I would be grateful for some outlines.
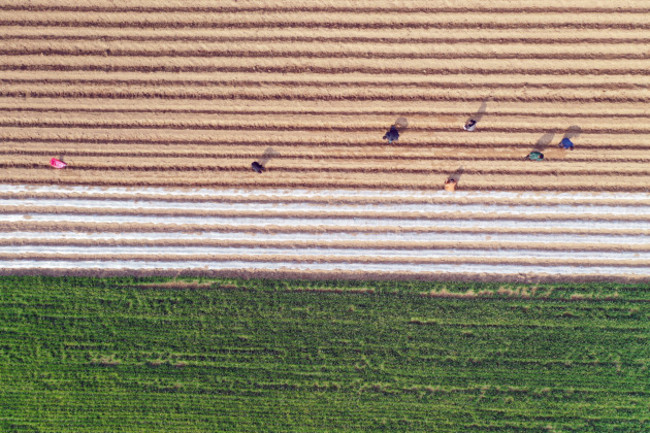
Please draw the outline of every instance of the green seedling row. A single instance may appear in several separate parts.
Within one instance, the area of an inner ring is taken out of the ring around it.
[[[0,432],[200,432],[231,431],[352,432],[363,431],[412,432],[650,432],[650,288],[646,286],[600,283],[528,286],[512,284],[405,282],[297,281],[184,278],[97,278],[3,277],[0,281]]]

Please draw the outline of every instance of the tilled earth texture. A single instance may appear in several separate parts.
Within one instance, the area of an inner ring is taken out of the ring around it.
[[[155,272],[353,278],[594,279],[646,280],[650,274],[650,3],[638,0],[514,1],[247,1],[132,1],[2,1],[0,5],[0,264],[3,273],[150,273]],[[390,143],[381,137],[395,124],[400,138]],[[442,190],[449,176],[457,181],[456,192]],[[60,171],[49,166],[51,157],[69,164]],[[533,150],[545,154],[542,161],[524,160]],[[462,130],[469,118],[478,122],[473,133]],[[564,137],[574,143],[573,151],[558,147]],[[261,175],[251,170],[253,160],[267,168]]]

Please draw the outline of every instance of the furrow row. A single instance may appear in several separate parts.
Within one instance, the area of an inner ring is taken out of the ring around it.
[[[138,108],[133,109],[107,108],[69,107],[57,105],[38,107],[0,106],[0,112],[13,113],[71,113],[128,115],[139,114],[152,116],[157,115],[170,115],[193,116],[201,115],[222,116],[226,115],[235,116],[264,116],[268,117],[283,116],[304,116],[308,118],[334,116],[338,117],[375,116],[391,116],[396,110],[360,110],[352,112],[345,110],[317,110],[309,111],[287,110],[256,110],[216,109]],[[640,113],[612,113],[594,112],[578,112],[574,113],[560,112],[533,112],[524,110],[517,112],[491,110],[488,114],[493,117],[500,118],[570,118],[593,119],[603,118],[614,119],[641,119],[650,118],[650,114]],[[468,112],[454,111],[399,111],[403,116],[436,117],[445,116],[460,117],[467,116]]]
[[[267,193],[251,190],[236,197],[229,195],[203,195],[179,194],[167,195],[144,192],[136,196],[125,192],[87,193],[79,192],[66,192],[63,187],[61,190],[46,193],[33,191],[13,192],[0,191],[0,201],[5,204],[11,203],[32,204],[55,203],[65,206],[75,203],[82,205],[93,203],[100,208],[105,202],[109,207],[116,203],[127,203],[133,206],[148,202],[158,206],[183,207],[206,204],[249,206],[265,205],[288,206],[299,204],[325,206],[357,205],[362,206],[397,206],[401,209],[405,206],[416,207],[433,205],[444,206],[483,206],[498,207],[519,206],[525,209],[532,207],[543,207],[551,209],[600,209],[614,214],[642,210],[650,205],[650,198],[646,196],[637,198],[624,196],[607,198],[594,196],[590,197],[563,197],[559,194],[555,197],[545,197],[544,195],[530,196],[534,201],[526,202],[526,197],[495,197],[488,194],[483,197],[468,196],[458,191],[453,195],[440,196],[433,191],[425,196],[385,197],[360,196],[348,197],[337,195],[303,196],[278,195],[271,190]]]
[[[354,81],[331,81],[321,80],[317,81],[301,80],[210,80],[136,79],[58,79],[44,77],[31,79],[19,78],[0,78],[0,83],[15,86],[23,84],[32,85],[61,85],[72,86],[81,85],[104,86],[112,86],[189,87],[205,88],[210,87],[232,87],[237,88],[269,86],[306,87],[321,88],[331,86],[342,88],[348,87],[361,92],[368,88],[384,88],[390,84],[391,90],[403,88],[424,89],[541,89],[547,90],[562,89],[592,89],[615,90],[638,90],[650,88],[650,83],[641,83],[636,80],[629,82],[612,82],[610,78],[602,82],[587,83],[582,80],[578,82],[542,82],[538,83],[524,82],[478,82],[434,81],[430,79],[425,81],[368,81],[364,80]]]
[[[161,152],[145,148],[135,151],[126,151],[119,149],[88,151],[80,151],[65,143],[54,146],[48,146],[40,150],[32,148],[34,150],[14,149],[0,150],[0,155],[24,157],[20,161],[5,165],[16,168],[18,164],[26,164],[27,160],[31,161],[31,167],[41,167],[53,154],[65,156],[66,160],[77,166],[79,161],[88,161],[88,158],[100,158],[103,162],[107,157],[116,162],[124,158],[128,166],[145,167],[139,160],[152,164],[170,165],[182,171],[195,159],[203,165],[192,164],[193,167],[200,167],[204,170],[213,170],[218,166],[206,164],[206,160],[226,160],[232,163],[243,163],[246,167],[251,160],[260,159],[266,162],[272,159],[274,168],[283,167],[277,162],[295,160],[310,166],[318,165],[326,167],[333,162],[346,161],[346,166],[363,162],[370,172],[381,170],[381,166],[374,161],[388,161],[394,164],[404,164],[400,161],[435,162],[485,163],[522,162],[521,149],[518,145],[510,154],[500,153],[504,156],[485,156],[479,155],[461,156],[436,155],[425,150],[417,154],[400,155],[399,161],[391,151],[371,149],[369,154],[353,153],[342,154],[334,152],[352,149],[329,149],[331,153],[313,151],[308,153],[287,149],[283,152],[276,149],[270,158],[256,149],[235,150],[231,153],[215,153],[210,149],[200,152],[193,151]],[[598,154],[592,154],[588,157],[572,157],[569,161],[573,163],[589,163],[599,168],[602,164],[627,163],[642,167],[650,161],[650,157],[642,153],[636,158],[627,157],[634,155],[626,147],[607,154],[599,148],[581,146],[582,149],[601,150]],[[551,169],[566,168],[557,166],[563,160],[549,160],[547,164],[553,164]],[[439,149],[445,151],[453,151],[450,149]],[[233,165],[230,169],[234,169],[238,165]],[[426,168],[427,172],[432,172],[430,168]],[[407,147],[406,152],[413,150]],[[89,163],[83,162],[81,167]]]
[[[46,47],[36,49],[23,47],[15,49],[0,49],[0,56],[14,57],[19,56],[54,56],[77,57],[102,56],[135,58],[139,57],[200,58],[249,58],[280,59],[303,58],[332,59],[391,59],[395,60],[422,59],[479,59],[502,60],[544,60],[548,59],[559,60],[645,60],[650,59],[649,55],[645,53],[633,52],[622,52],[620,47],[612,53],[592,52],[546,52],[536,53],[531,51],[506,53],[490,52],[447,51],[435,52],[431,50],[424,52],[409,52],[363,51],[352,51],[346,50],[326,51],[322,49],[281,51],[228,50],[182,49],[139,50],[114,48],[108,49],[66,49]]]
[[[383,199],[388,197],[393,198],[430,198],[435,197],[448,199],[450,195],[444,191],[420,192],[407,190],[395,191],[385,191],[365,190],[360,188],[348,189],[278,189],[270,190],[266,189],[244,190],[238,188],[232,189],[171,189],[155,188],[101,187],[45,186],[35,187],[28,185],[12,185],[0,184],[0,192],[28,192],[41,193],[45,192],[68,193],[89,193],[130,194],[134,199],[147,194],[163,194],[169,197],[181,196],[224,197],[241,198],[243,191],[252,195],[263,195],[277,197],[281,200],[288,197],[305,198],[329,198],[333,197],[356,198],[368,198]],[[532,200],[541,199],[575,200],[579,201],[620,199],[625,200],[647,200],[650,196],[646,194],[596,193],[583,194],[579,193],[561,194],[554,192],[538,193],[534,192],[524,193],[515,193],[504,191],[496,191],[476,193],[460,191],[453,195],[458,197],[478,199],[519,199]]]
[[[562,194],[553,192],[541,193],[511,193],[503,191],[482,192],[478,193],[458,191],[454,194],[441,191],[420,192],[407,190],[399,191],[381,191],[356,189],[350,190],[251,189],[244,191],[237,189],[213,190],[209,189],[188,190],[182,189],[140,188],[136,189],[119,187],[99,188],[63,186],[46,186],[36,187],[25,185],[12,185],[0,184],[0,193],[3,197],[26,195],[28,199],[68,197],[73,199],[92,200],[103,200],[109,197],[118,197],[139,202],[143,200],[155,200],[162,203],[197,200],[202,202],[237,203],[263,203],[267,202],[288,203],[353,204],[373,203],[400,204],[408,203],[471,204],[487,204],[509,206],[513,204],[520,206],[542,206],[559,204],[572,205],[609,205],[613,207],[647,204],[650,199],[650,194],[624,194],[618,193],[582,194],[578,193]]]
[[[0,19],[0,27],[44,27],[122,29],[129,28],[194,29],[198,28],[207,29],[225,28],[238,29],[272,29],[276,28],[287,29],[299,28],[308,29],[326,28],[331,30],[352,29],[382,29],[386,30],[399,29],[416,29],[420,30],[439,29],[457,30],[470,29],[494,29],[505,30],[528,29],[559,29],[624,30],[645,30],[650,29],[650,23],[642,22],[626,22],[614,21],[606,22],[597,16],[593,21],[568,21],[562,22],[550,20],[541,22],[524,21],[520,22],[477,21],[421,21],[417,20],[396,22],[395,20],[383,21],[368,19],[347,21],[337,20],[335,16],[326,21],[288,20],[281,15],[277,21],[246,21],[242,14],[237,14],[240,20],[229,20],[205,21],[205,16],[198,20],[187,21],[158,19],[154,20],[105,20],[101,19],[89,20],[82,18],[73,21],[65,14],[56,19]]]
[[[198,107],[196,103],[185,101],[168,101],[153,105],[145,100],[115,101],[105,100],[99,107],[95,102],[84,99],[70,99],[63,104],[59,99],[27,99],[16,105],[13,100],[0,100],[0,107],[51,108],[58,107],[74,109],[142,110],[156,110],[174,112],[174,110],[192,110],[209,113],[214,111],[221,112],[243,113],[247,110],[271,114],[277,111],[295,115],[318,113],[347,116],[379,113],[387,116],[390,123],[398,115],[439,113],[442,117],[458,112],[463,119],[479,110],[481,104],[464,105],[453,102],[439,101],[434,104],[427,102],[393,102],[389,106],[381,101],[370,101],[360,104],[353,101],[303,101],[298,105],[294,102],[281,100],[273,101],[251,101],[244,106],[233,104],[224,104],[220,101],[205,101]],[[608,113],[634,114],[649,117],[648,108],[638,104],[603,103],[581,104],[550,102],[541,102],[533,107],[516,102],[507,102],[493,103],[488,99],[484,108],[486,116],[492,116],[496,113],[503,113],[517,117],[520,113],[525,116],[535,117],[535,112],[543,116],[559,113],[559,117],[567,116],[574,117],[584,114],[601,115]],[[511,77],[507,80],[546,82],[557,81],[559,77],[549,76],[539,77]],[[572,76],[572,82],[588,81],[593,82],[605,82],[614,79],[604,76]],[[385,80],[389,87],[394,81],[392,77],[352,74],[348,79]],[[143,78],[139,73],[120,72],[109,75],[131,78]],[[476,82],[489,81],[497,81],[501,78],[471,76],[466,78]],[[98,76],[102,73],[86,74],[82,72],[70,72],[63,75],[78,77]],[[179,77],[179,75],[162,72],[149,74],[145,77]],[[430,78],[425,75],[410,75],[409,80],[424,81]],[[624,77],[621,82],[642,82],[636,76]],[[29,71],[18,75],[23,76],[39,77],[39,73]],[[191,77],[210,79],[215,77],[208,74],[198,74]],[[462,81],[455,78],[443,76],[439,79],[452,82]],[[238,77],[262,78],[253,72]],[[323,78],[315,74],[307,74],[302,77],[311,76],[315,81]],[[342,77],[327,76],[327,80],[346,79]],[[227,74],[228,78],[237,79],[236,74]],[[281,75],[270,75],[277,78]],[[294,78],[300,75],[290,75]]]
[[[361,43],[407,45],[422,44],[432,45],[449,44],[493,44],[497,45],[516,44],[536,45],[552,43],[554,45],[584,45],[591,44],[600,46],[625,44],[634,45],[645,45],[650,44],[650,38],[638,37],[562,37],[552,36],[548,38],[534,37],[482,37],[478,35],[474,37],[399,37],[365,36],[361,35],[353,36],[310,36],[292,35],[246,36],[210,36],[199,34],[193,36],[184,34],[176,35],[152,35],[130,34],[116,35],[112,32],[92,35],[66,34],[0,34],[0,41],[90,41],[113,42],[117,41],[138,42],[180,42],[207,43],[226,42],[230,43],[243,42],[258,42],[271,43],[275,42],[322,43],[340,43],[344,44]]]
[[[192,238],[207,239],[234,236],[238,239],[254,236],[262,238],[265,234],[273,237],[286,236],[290,239],[300,239],[305,236],[333,236],[344,234],[346,239],[355,238],[378,237],[382,239],[433,239],[446,238],[485,241],[503,236],[513,239],[526,239],[533,243],[531,236],[537,241],[544,239],[550,241],[556,237],[571,243],[588,242],[610,242],[643,243],[650,234],[650,230],[643,228],[601,224],[596,226],[579,225],[574,227],[564,224],[558,227],[550,227],[535,223],[529,225],[515,224],[510,226],[511,221],[506,221],[508,226],[496,226],[485,221],[473,221],[474,224],[450,225],[448,221],[441,220],[438,226],[409,226],[383,225],[379,220],[375,225],[357,226],[336,225],[336,221],[328,225],[302,225],[305,221],[288,225],[254,225],[248,220],[234,225],[232,221],[215,224],[202,224],[195,221],[179,224],[162,221],[148,222],[142,220],[121,222],[91,222],[89,218],[66,221],[52,218],[39,221],[23,218],[22,221],[0,221],[0,238],[13,238],[16,233],[32,233],[24,237],[43,239],[55,237],[61,239],[76,237],[81,233],[88,239],[99,238],[109,236],[113,239],[137,236],[142,238],[187,239]]]
[[[56,184],[70,186],[107,187],[112,186],[178,188],[240,188],[244,190],[252,188],[324,189],[331,188],[358,188],[373,189],[378,191],[389,190],[434,191],[440,189],[444,177],[433,178],[429,176],[419,179],[395,179],[380,179],[374,182],[354,177],[343,178],[328,174],[328,180],[314,180],[312,176],[293,176],[298,178],[285,181],[269,180],[264,179],[251,181],[249,175],[234,177],[230,175],[226,178],[222,176],[218,180],[190,178],[178,175],[169,175],[162,171],[148,176],[137,176],[132,173],[127,177],[123,171],[115,171],[103,174],[101,178],[87,179],[86,172],[79,172],[76,176],[65,177],[26,172],[7,171],[0,178],[1,182],[11,184],[25,184],[33,186],[39,186]],[[488,178],[477,176],[463,178],[462,189],[469,191],[493,191],[497,189],[510,192],[548,191],[563,192],[596,192],[643,193],[648,192],[648,183],[644,179],[636,179],[623,176],[573,176],[562,183],[549,184],[548,176],[516,176],[503,174],[499,176],[493,175]]]
[[[547,227],[551,222],[556,229],[595,229],[610,230],[627,229],[646,230],[648,226],[648,217],[612,217],[604,215],[585,215],[580,218],[572,218],[554,214],[522,215],[503,213],[491,213],[463,214],[461,220],[458,213],[428,214],[414,214],[372,215],[351,212],[341,213],[284,213],[262,214],[255,212],[177,212],[151,211],[129,212],[125,210],[113,212],[100,210],[79,212],[53,208],[47,211],[27,207],[18,212],[4,214],[3,221],[8,228],[14,223],[32,222],[39,223],[155,224],[198,225],[203,224],[212,228],[222,226],[258,226],[262,228],[289,227],[295,226],[339,229],[346,226],[355,227],[359,231],[375,226],[389,227],[394,226],[406,231],[413,230],[431,230],[435,227],[462,229],[482,227],[492,229],[497,223],[515,228],[529,230]]]
[[[46,246],[18,245],[4,246],[0,245],[0,261],[21,260],[47,261],[54,260],[125,260],[144,261],[151,260],[217,262],[240,261],[262,262],[332,263],[417,264],[455,264],[459,265],[470,264],[548,266],[568,266],[588,268],[594,266],[615,266],[650,270],[650,254],[646,251],[625,251],[621,250],[601,251],[581,251],[552,249],[524,250],[474,249],[411,249],[374,249],[363,246],[347,248],[332,248],[325,245],[319,245],[314,248],[305,248],[298,246],[291,248],[258,247],[252,248],[243,247],[177,246],[148,245],[138,246]]]
[[[63,238],[53,239],[11,238],[5,239],[0,236],[0,254],[42,253],[73,254],[173,254],[177,255],[200,254],[249,254],[261,256],[272,254],[329,255],[343,255],[347,254],[364,255],[375,257],[414,257],[426,255],[428,257],[508,257],[512,256],[541,257],[549,258],[567,255],[574,259],[611,258],[615,260],[650,260],[650,239],[646,239],[644,244],[603,244],[548,242],[525,242],[472,241],[412,242],[398,241],[392,242],[352,240],[348,241],[335,241],[322,238],[314,241],[288,240],[281,241],[262,239],[257,236],[243,236],[237,239],[212,240],[190,239],[177,240],[163,239],[144,239],[130,240],[110,238],[89,240],[78,234]]]
[[[425,218],[452,213],[465,218],[474,218],[482,214],[527,218],[535,218],[535,214],[545,217],[550,214],[561,215],[562,218],[553,217],[552,219],[594,219],[594,215],[602,215],[602,220],[621,220],[640,221],[650,217],[650,206],[637,203],[631,206],[612,205],[586,204],[577,203],[553,204],[536,202],[516,205],[508,204],[503,205],[488,201],[480,203],[458,203],[451,200],[434,203],[419,202],[413,203],[351,203],[339,204],[324,200],[320,202],[298,201],[285,201],[279,198],[274,201],[224,201],[218,200],[193,202],[193,209],[189,209],[186,201],[169,198],[163,201],[148,200],[143,197],[136,200],[103,199],[97,200],[86,197],[82,199],[69,197],[64,199],[31,198],[23,199],[0,199],[0,209],[4,214],[27,213],[51,213],[51,209],[55,208],[60,212],[80,214],[85,213],[118,214],[147,214],[160,212],[177,215],[218,215],[223,212],[243,213],[248,216],[255,213],[271,218],[281,215],[300,217],[312,215],[326,215],[331,218],[339,218],[359,213],[365,217],[399,216],[405,219],[412,219],[421,216]]]
[[[380,120],[373,121],[376,125],[363,126],[342,124],[338,122],[321,122],[317,123],[307,122],[290,122],[285,120],[279,124],[274,124],[267,119],[267,124],[260,122],[251,123],[242,121],[238,122],[230,122],[210,121],[186,123],[175,122],[170,120],[154,121],[143,120],[134,122],[121,121],[115,122],[99,121],[75,121],[71,119],[64,121],[49,120],[19,119],[13,120],[9,119],[0,121],[0,127],[12,128],[62,128],[69,129],[73,128],[84,129],[176,129],[183,130],[187,129],[196,130],[279,131],[301,131],[318,132],[323,131],[362,132],[378,131],[382,124]],[[591,127],[583,132],[590,134],[650,134],[650,129],[640,128],[607,128]],[[541,131],[539,127],[530,128],[514,126],[509,127],[499,126],[490,126],[481,129],[486,133],[534,133],[548,131],[548,127]],[[459,132],[459,127],[452,128],[422,124],[410,127],[410,131],[417,132]]]
[[[317,149],[307,152],[278,146],[279,150],[274,148],[271,156],[263,154],[257,149],[234,149],[229,153],[216,153],[210,148],[200,151],[195,146],[192,150],[172,152],[158,152],[154,149],[143,148],[130,151],[113,147],[109,150],[81,151],[67,143],[61,143],[57,145],[44,147],[35,146],[30,150],[8,148],[0,151],[0,155],[24,157],[18,162],[24,164],[28,161],[38,167],[53,154],[65,155],[67,159],[75,163],[89,160],[86,158],[100,158],[104,162],[108,156],[115,162],[125,157],[129,165],[146,166],[137,160],[162,162],[175,166],[180,162],[187,165],[197,158],[204,167],[216,167],[212,165],[206,165],[206,160],[224,160],[248,165],[247,160],[261,159],[267,162],[272,159],[276,167],[278,161],[299,160],[302,164],[327,166],[327,162],[350,161],[344,165],[356,164],[360,161],[368,162],[373,160],[373,165],[363,164],[371,168],[381,168],[374,161],[390,161],[402,165],[401,161],[434,162],[470,162],[474,163],[495,162],[521,162],[521,146],[515,146],[512,152],[500,152],[498,156],[488,156],[480,155],[464,156],[464,152],[456,156],[437,154],[432,150],[422,149],[420,153],[414,153],[410,146],[402,148],[405,154],[400,156],[399,162],[390,149],[370,149],[363,153],[358,153],[349,148]],[[650,162],[650,158],[641,152],[637,155],[626,147],[610,153],[602,150],[588,157],[573,157],[565,160],[574,163],[592,163],[597,167],[604,163],[621,163],[642,164]],[[548,164],[553,164],[553,168],[557,169],[562,160],[549,160]],[[433,145],[430,147],[445,151],[454,151]],[[595,150],[600,148],[581,146],[581,149]],[[345,150],[350,152],[346,154],[340,154]],[[492,148],[490,145],[481,148]]]
[[[346,231],[320,231],[308,228],[297,227],[282,231],[265,229],[255,230],[254,226],[231,231],[235,227],[226,227],[221,231],[186,232],[172,231],[126,231],[133,227],[123,226],[125,232],[119,232],[119,227],[112,228],[107,225],[90,228],[82,224],[60,225],[61,229],[56,231],[24,231],[26,224],[20,223],[13,227],[7,226],[7,231],[0,230],[0,244],[5,246],[14,245],[118,245],[135,246],[152,245],[175,246],[258,246],[291,247],[294,242],[300,247],[314,247],[318,245],[339,248],[343,248],[349,245],[368,245],[374,248],[429,249],[457,248],[462,249],[548,249],[605,251],[613,249],[648,251],[650,244],[648,233],[627,234],[581,233],[554,231],[540,232],[522,229],[504,232],[482,229],[459,231],[452,230],[401,232],[397,229],[386,226],[374,231],[356,233],[352,236]],[[39,229],[40,225],[34,224],[31,229]]]
[[[260,93],[245,93],[234,90],[221,93],[195,92],[166,92],[162,90],[142,91],[115,91],[111,92],[74,90],[68,91],[51,91],[47,92],[27,89],[16,91],[4,90],[0,92],[0,98],[63,98],[111,99],[188,100],[204,100],[221,101],[236,100],[251,101],[262,100],[315,101],[383,101],[387,103],[394,101],[432,101],[481,102],[490,97],[495,102],[516,102],[525,103],[550,102],[590,103],[646,103],[650,101],[648,96],[638,96],[637,91],[627,96],[618,93],[611,96],[566,96],[562,92],[555,96],[549,96],[547,91],[539,95],[522,94],[518,96],[492,96],[487,90],[483,93],[470,96],[455,96],[443,91],[438,94],[424,94],[414,91],[412,95],[397,95],[387,90],[382,94],[371,95],[354,93],[348,94],[334,94],[330,92],[309,95],[294,89],[293,94],[281,91]]]
[[[605,33],[601,30],[584,28],[578,32],[574,29],[537,29],[523,28],[519,29],[469,28],[458,32],[445,29],[430,29],[423,33],[414,33],[409,28],[393,29],[388,33],[382,29],[361,29],[355,28],[339,29],[334,32],[327,28],[267,28],[262,30],[253,28],[234,29],[225,26],[221,28],[187,28],[183,29],[155,28],[115,28],[73,27],[4,27],[0,39],[4,38],[8,41],[35,41],[34,36],[42,36],[44,42],[48,37],[52,41],[66,41],[69,36],[71,41],[108,42],[164,42],[181,43],[185,42],[210,43],[230,42],[235,44],[258,41],[263,43],[284,42],[307,43],[319,42],[326,43],[377,43],[387,47],[393,44],[439,44],[448,41],[468,41],[462,43],[474,43],[478,40],[496,47],[509,43],[534,43],[548,44],[554,41],[566,46],[569,40],[581,44],[592,44],[602,42],[603,47],[610,41],[615,44],[619,41],[643,41],[649,38],[644,29],[610,29]],[[464,15],[463,20],[467,21],[468,17]]]
[[[236,7],[224,6],[199,7],[195,6],[91,6],[39,4],[6,4],[0,6],[0,10],[7,11],[27,11],[31,13],[55,12],[110,13],[151,14],[158,13],[162,14],[177,13],[245,13],[255,12],[264,13],[350,13],[355,14],[384,13],[390,11],[391,14],[447,14],[451,13],[510,14],[557,14],[590,13],[607,14],[611,13],[638,14],[650,14],[650,8],[638,7],[587,7],[581,6],[561,7],[557,6],[541,7],[532,6],[512,7],[430,7],[413,7],[395,8],[379,5],[372,7],[319,6],[315,4],[308,7],[300,6],[240,6]]]
[[[162,112],[142,114],[111,112],[57,112],[7,111],[2,120],[4,127],[34,128],[43,127],[64,127],[90,129],[185,129],[195,131],[213,130],[248,131],[274,129],[278,132],[306,131],[313,132],[334,132],[349,134],[368,132],[383,133],[391,123],[396,121],[395,115],[384,114],[378,115],[351,112],[347,115],[304,115],[300,113],[283,114],[266,114],[258,116],[224,112],[218,116],[196,113]],[[428,141],[445,136],[460,138],[469,143],[480,141],[484,144],[489,138],[509,136],[513,134],[542,133],[565,134],[569,128],[577,134],[589,136],[586,145],[599,135],[612,134],[619,140],[622,135],[648,131],[641,117],[620,118],[613,124],[616,128],[604,129],[604,125],[611,126],[600,118],[579,118],[580,125],[575,125],[576,117],[569,120],[561,115],[554,117],[528,117],[506,114],[499,115],[490,112],[480,114],[481,121],[480,134],[458,134],[470,114],[465,113],[453,114],[399,116],[409,124],[399,132],[410,142],[427,134]],[[227,142],[237,142],[234,136]],[[437,132],[434,137],[429,132]]]
[[[126,135],[124,131],[118,130],[108,139],[104,131],[89,129],[78,135],[69,130],[63,137],[50,134],[48,129],[44,128],[34,130],[17,128],[13,130],[6,129],[0,132],[6,150],[22,150],[21,143],[54,144],[52,151],[63,148],[71,150],[76,148],[86,149],[91,145],[114,149],[118,146],[126,146],[118,150],[138,148],[145,152],[163,147],[175,147],[179,151],[192,151],[203,145],[208,152],[224,148],[235,150],[241,146],[257,146],[258,157],[268,147],[289,148],[293,154],[295,148],[306,148],[304,150],[324,152],[328,149],[341,154],[348,150],[359,150],[365,153],[380,152],[391,153],[399,150],[400,154],[414,151],[413,155],[426,154],[430,151],[442,150],[449,151],[448,156],[463,155],[463,149],[477,150],[482,149],[486,151],[486,155],[477,155],[473,152],[472,157],[490,157],[489,152],[499,149],[511,149],[519,155],[520,151],[528,150],[540,140],[540,134],[493,134],[489,137],[477,134],[470,136],[456,132],[440,133],[433,137],[427,134],[410,134],[408,143],[380,146],[382,130],[371,135],[376,138],[368,142],[368,134],[346,137],[346,132],[341,131],[339,137],[333,137],[325,131],[321,134],[300,135],[301,140],[297,142],[295,133],[266,131],[261,135],[255,136],[257,131],[242,131],[241,136],[248,139],[240,139],[239,131],[229,131],[230,139],[226,142],[213,138],[215,134],[199,135],[187,130],[180,130],[179,139],[174,134],[175,130],[168,130],[163,138],[159,135],[152,135],[149,139],[140,131]],[[621,156],[622,152],[635,151],[647,151],[650,147],[647,142],[637,141],[637,137],[612,134],[610,135],[592,135],[589,139],[590,143],[580,143],[580,149],[592,151],[599,150],[611,150]],[[642,158],[647,153],[641,152],[633,155]],[[8,149],[9,145],[20,146],[14,149]],[[547,138],[547,131],[541,138]],[[462,149],[451,149],[458,146]]]
[[[434,68],[429,65],[418,67],[365,66],[360,64],[342,67],[338,66],[306,65],[258,65],[244,66],[196,65],[192,64],[184,65],[177,65],[160,63],[151,65],[139,64],[103,64],[99,63],[89,64],[47,64],[41,63],[35,64],[26,62],[16,63],[3,62],[0,66],[0,71],[39,71],[62,72],[77,71],[100,72],[127,72],[150,73],[160,72],[173,73],[250,73],[303,74],[307,73],[332,75],[357,73],[383,76],[387,74],[398,75],[503,75],[513,76],[524,75],[538,75],[563,76],[568,74],[575,75],[613,76],[620,75],[650,76],[650,71],[641,65],[624,68],[600,67],[583,68],[573,67],[568,72],[566,68],[558,67],[530,67],[524,68],[513,65],[513,67],[500,67],[478,68],[469,65],[465,67],[451,66],[447,68]]]
[[[230,262],[253,263],[261,264],[268,263],[280,263],[303,264],[310,266],[317,264],[362,265],[401,265],[405,267],[412,265],[473,265],[506,266],[565,267],[574,268],[605,267],[614,266],[625,272],[632,270],[649,272],[650,268],[650,260],[644,259],[614,258],[622,253],[615,253],[604,259],[594,259],[572,258],[574,252],[570,252],[569,257],[559,257],[555,251],[551,254],[554,258],[529,258],[518,255],[516,250],[503,257],[494,257],[494,251],[484,252],[488,257],[479,254],[475,256],[461,257],[447,253],[439,257],[403,256],[389,256],[385,257],[360,255],[324,255],[320,249],[313,255],[307,255],[300,250],[286,251],[290,254],[276,254],[262,255],[256,250],[246,254],[192,254],[158,253],[154,251],[144,254],[86,252],[81,248],[79,253],[0,253],[0,263],[10,261],[28,261],[47,262],[55,260],[60,261],[92,261],[99,263],[114,261],[129,261],[144,262],[154,260],[168,262],[197,262],[207,264],[211,267],[214,263],[223,264]]]
[[[556,178],[560,176],[591,176],[610,177],[614,179],[626,176],[633,176],[641,178],[650,178],[650,170],[644,162],[635,166],[630,163],[623,169],[607,169],[608,162],[600,164],[606,168],[593,164],[583,167],[576,167],[569,162],[561,166],[545,164],[542,168],[513,168],[509,162],[497,168],[494,160],[482,163],[471,160],[476,168],[467,169],[454,167],[459,172],[457,177],[480,176],[533,176],[539,178]],[[366,176],[379,175],[398,176],[407,175],[448,176],[452,174],[451,167],[434,167],[418,162],[419,168],[409,168],[392,161],[388,166],[347,163],[339,165],[326,165],[305,160],[289,165],[288,161],[279,161],[266,168],[267,176],[281,175],[310,174],[311,177],[331,177],[335,174],[362,175]],[[196,173],[212,177],[214,173],[221,177],[228,173],[250,174],[251,170],[249,160],[244,160],[237,164],[233,160],[233,165],[197,165],[199,164],[164,166],[158,161],[147,161],[146,165],[122,164],[117,160],[109,164],[76,162],[67,172],[74,171],[76,176],[91,175],[95,172],[121,173],[138,172],[142,173],[173,172],[176,176],[187,173]],[[24,170],[34,173],[41,171],[51,172],[51,168],[46,161],[35,163],[0,163],[0,169]]]

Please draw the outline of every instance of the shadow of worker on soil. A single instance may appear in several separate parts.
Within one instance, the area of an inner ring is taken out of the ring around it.
[[[398,117],[395,121],[393,125],[401,132],[408,128],[408,120],[404,117]]]
[[[580,126],[576,125],[573,125],[568,128],[563,137],[563,138],[572,139],[579,137],[582,132],[582,130]]]
[[[532,151],[538,152],[542,152],[546,150],[552,141],[555,134],[554,132],[548,132],[541,136],[536,143],[533,148]]]
[[[267,147],[264,152],[260,160],[260,164],[263,166],[265,165],[272,159],[281,155],[271,147]]]
[[[252,170],[260,174],[267,170],[265,166],[272,158],[279,156],[279,153],[275,151],[271,146],[265,149],[264,153],[259,161],[254,161],[251,165]]]
[[[456,172],[454,172],[448,176],[447,180],[452,180],[458,183],[462,176],[464,172],[464,168],[465,167],[461,166],[459,168],[454,171]]]
[[[582,130],[579,126],[573,125],[568,128],[560,142],[559,145],[560,148],[571,150],[574,150],[574,144],[571,139],[575,139],[577,137],[581,134]]]

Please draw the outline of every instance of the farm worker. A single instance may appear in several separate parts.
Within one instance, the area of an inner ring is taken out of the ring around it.
[[[398,140],[399,136],[399,133],[395,125],[391,125],[390,129],[383,137],[383,139],[387,139],[389,144],[393,142],[394,141]]]
[[[565,137],[561,140],[560,145],[560,147],[562,147],[565,149],[573,150],[574,149],[574,145],[570,139],[566,137]]]
[[[254,171],[260,174],[265,170],[264,166],[262,165],[256,161],[254,161],[251,165],[253,171]]]
[[[527,156],[525,159],[533,161],[540,161],[544,159],[544,157],[543,153],[537,151],[533,151],[528,155]]]
[[[473,119],[470,119],[464,126],[463,128],[465,131],[472,132],[474,131],[476,127],[477,121]]]
[[[453,178],[450,178],[446,180],[444,184],[444,190],[452,192],[455,191],[456,185],[457,185],[457,181]]]
[[[54,168],[58,169],[62,169],[68,166],[67,165],[65,162],[64,162],[56,158],[52,158],[50,161],[50,165]]]

